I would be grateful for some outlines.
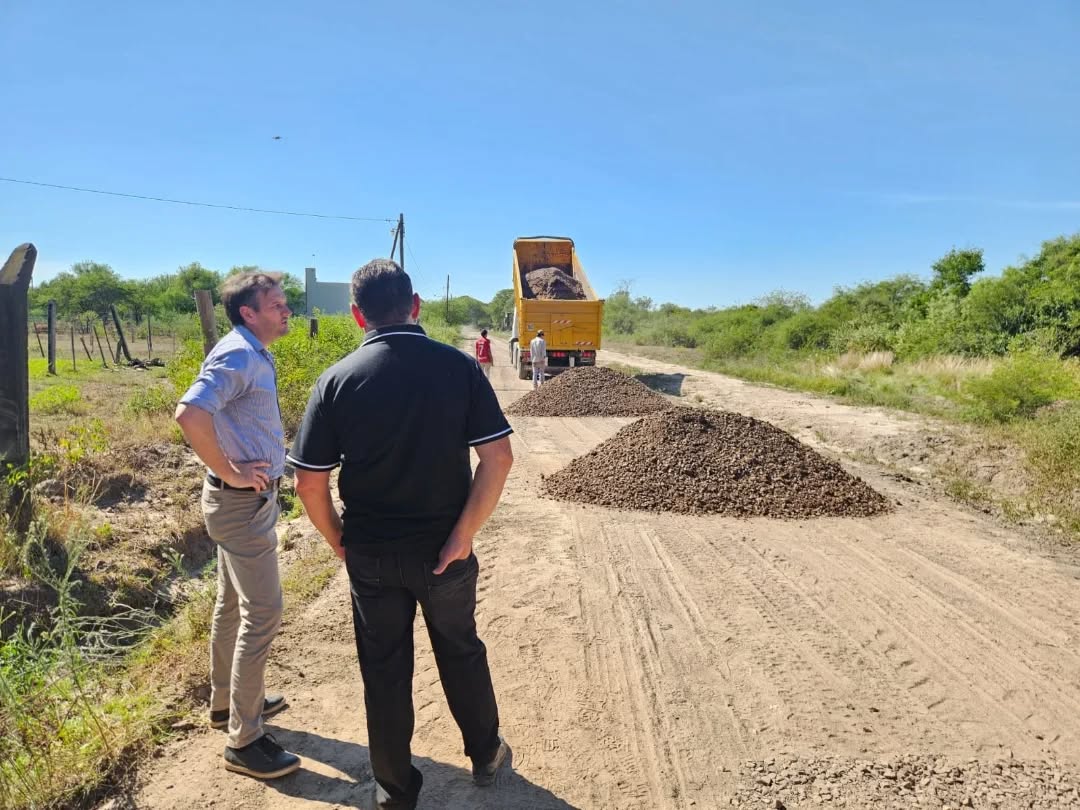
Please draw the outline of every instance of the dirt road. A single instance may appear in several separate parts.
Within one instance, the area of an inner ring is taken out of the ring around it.
[[[872,466],[844,461],[845,466],[901,505],[886,518],[792,522],[655,515],[572,506],[539,497],[538,480],[614,433],[627,419],[514,418],[516,464],[500,507],[475,544],[481,563],[479,626],[488,648],[506,736],[514,750],[513,769],[487,791],[471,787],[461,745],[442,695],[421,620],[417,624],[415,757],[426,778],[422,808],[715,808],[755,786],[747,760],[808,763],[827,756],[838,770],[852,762],[886,762],[910,754],[933,756],[939,764],[1001,761],[1048,762],[1065,798],[1080,767],[1080,567],[1033,552],[1017,533]],[[269,684],[288,693],[291,707],[270,724],[281,742],[305,758],[305,771],[267,785],[223,772],[221,733],[198,730],[166,746],[137,793],[117,805],[153,808],[365,806],[370,791],[361,691],[351,637],[346,580],[340,574],[301,619],[286,626],[272,653]],[[698,400],[765,418],[817,445],[856,448],[921,428],[920,422],[631,358],[604,357],[669,375]],[[504,406],[529,388],[501,364],[492,377]],[[805,804],[864,806],[833,791]]]

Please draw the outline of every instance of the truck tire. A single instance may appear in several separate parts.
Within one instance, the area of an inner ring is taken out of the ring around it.
[[[516,343],[513,348],[513,363],[517,371],[518,379],[523,380],[531,379],[531,370],[528,365],[522,362],[520,348]]]

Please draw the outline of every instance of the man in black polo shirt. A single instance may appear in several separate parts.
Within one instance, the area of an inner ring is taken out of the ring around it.
[[[393,261],[378,258],[358,270],[352,278],[353,316],[366,333],[363,344],[319,378],[287,460],[296,468],[296,488],[310,518],[347,567],[351,585],[356,644],[364,686],[370,755],[380,808],[415,808],[423,776],[411,765],[413,644],[413,623],[417,602],[422,609],[449,708],[461,731],[477,785],[489,785],[510,751],[498,733],[498,713],[484,645],[477,636],[474,616],[478,565],[471,542],[496,506],[513,460],[508,425],[491,387],[473,358],[428,338],[417,322],[420,304],[407,274]],[[340,463],[339,489],[345,512],[339,516],[330,497],[329,476]],[[480,458],[474,475],[470,466],[470,446]]]

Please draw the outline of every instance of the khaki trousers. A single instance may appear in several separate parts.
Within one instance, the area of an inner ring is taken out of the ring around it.
[[[276,489],[260,492],[217,489],[204,482],[201,503],[208,534],[218,547],[218,588],[211,633],[211,711],[229,709],[228,747],[242,748],[264,735],[261,718],[265,693],[264,674],[271,643],[280,627],[283,603],[278,564],[276,524],[279,512]]]

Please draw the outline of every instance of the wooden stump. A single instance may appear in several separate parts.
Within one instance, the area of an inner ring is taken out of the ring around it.
[[[28,290],[37,255],[34,245],[27,243],[16,248],[0,271],[0,470],[6,475],[8,465],[18,468],[26,465],[29,460],[29,411],[28,356],[26,339],[28,312],[27,306]],[[18,481],[12,488],[8,503],[3,505],[17,530],[25,532],[31,518],[30,490]]]

